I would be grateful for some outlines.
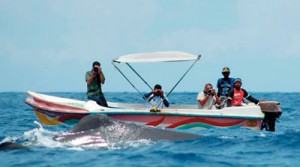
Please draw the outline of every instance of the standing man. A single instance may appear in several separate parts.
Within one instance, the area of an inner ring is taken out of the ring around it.
[[[92,63],[92,69],[91,71],[87,71],[85,77],[87,84],[87,97],[89,100],[93,100],[97,102],[97,104],[102,105],[100,106],[108,107],[106,100],[102,91],[101,84],[104,84],[105,82],[105,78],[101,68],[100,62],[96,61]]]
[[[229,67],[224,67],[222,71],[223,78],[219,78],[217,84],[218,91],[217,92],[217,96],[220,97],[221,101],[221,105],[217,107],[220,108],[226,107],[226,102],[228,95],[229,91],[233,89],[234,85],[234,80],[236,79],[228,77],[230,76],[230,71]]]
[[[234,78],[230,78],[229,75],[230,75],[230,71],[229,67],[224,67],[222,71],[223,78],[219,78],[217,84],[217,86],[218,90],[217,95],[222,98],[223,97],[227,97],[230,90],[233,89],[234,83],[235,78],[234,80]]]

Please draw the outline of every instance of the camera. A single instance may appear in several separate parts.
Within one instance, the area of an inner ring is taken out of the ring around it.
[[[208,94],[212,94],[213,90],[214,89],[208,89],[207,92]]]
[[[93,69],[94,73],[95,71],[97,74],[99,69],[96,67],[94,67]]]
[[[155,95],[160,96],[162,95],[162,91],[160,90],[156,90],[154,93]]]

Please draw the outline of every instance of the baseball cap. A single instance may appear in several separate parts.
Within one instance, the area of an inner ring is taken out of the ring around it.
[[[224,67],[222,71],[223,72],[230,72],[230,71],[229,67]]]
[[[234,82],[234,83],[239,82],[242,84],[242,80],[239,78],[237,78]]]

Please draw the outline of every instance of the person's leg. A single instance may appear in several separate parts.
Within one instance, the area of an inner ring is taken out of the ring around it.
[[[92,95],[93,96],[89,96],[88,99],[91,100],[95,101],[97,104],[105,107],[108,107],[106,100],[104,96],[100,96]]]
[[[220,105],[216,104],[215,106],[217,109],[221,109],[228,106],[227,103],[227,97],[225,96],[221,96],[220,98],[221,104]]]
[[[88,96],[88,99],[91,100],[96,101],[97,102],[99,98],[97,97],[99,96],[91,95],[93,96]]]
[[[99,97],[99,103],[97,102],[99,105],[106,107],[108,107],[107,101],[106,100],[104,96],[100,96],[102,97]]]

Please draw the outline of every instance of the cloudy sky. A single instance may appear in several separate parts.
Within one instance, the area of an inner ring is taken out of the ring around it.
[[[163,51],[182,51],[202,56],[200,60],[175,90],[179,92],[186,91],[197,92],[203,89],[204,84],[209,82],[216,86],[217,79],[221,76],[221,71],[224,66],[229,66],[231,70],[231,76],[242,78],[244,88],[251,92],[300,92],[300,66],[300,1],[296,0],[213,0],[79,0],[0,0],[0,92],[17,91],[59,92],[86,92],[85,72],[91,69],[92,62],[96,60],[100,61],[107,81],[103,87],[104,92],[135,91],[118,72],[111,63],[112,59],[124,55],[133,53]],[[176,64],[171,65],[160,63],[156,64],[134,65],[136,69],[152,85],[159,82],[167,92],[173,86],[191,63]],[[143,87],[134,75],[128,74],[133,82],[140,86],[141,91],[148,91],[147,87]],[[127,73],[126,66],[121,66]]]

